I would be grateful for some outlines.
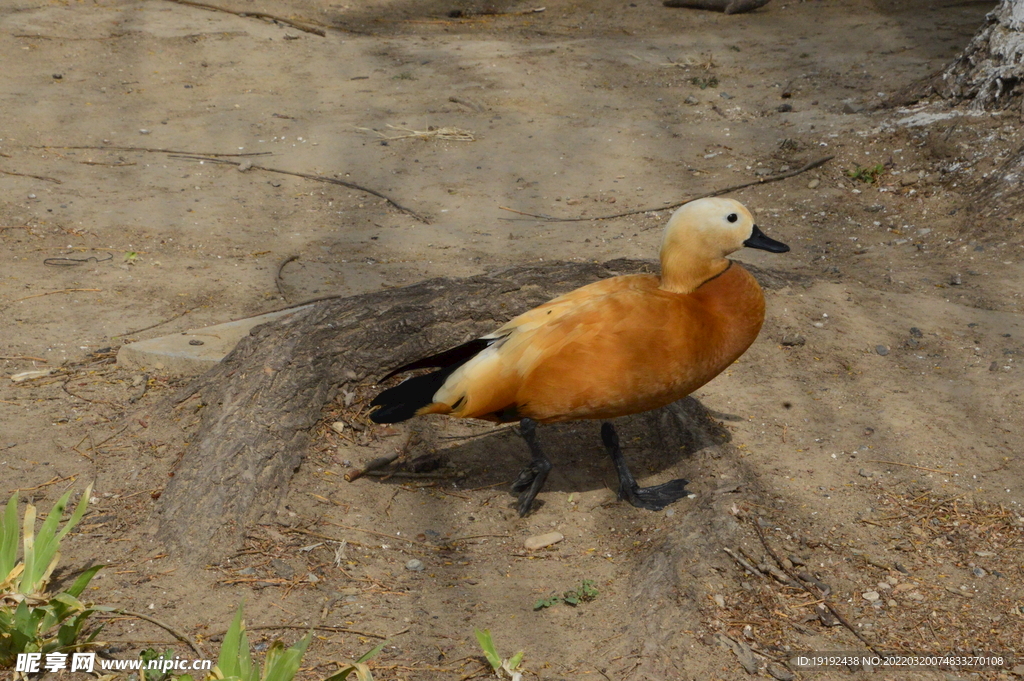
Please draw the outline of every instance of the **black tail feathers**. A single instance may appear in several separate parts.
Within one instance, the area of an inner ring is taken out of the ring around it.
[[[374,398],[370,405],[380,407],[368,416],[375,423],[397,423],[413,417],[419,409],[432,403],[433,397],[451,374],[497,339],[475,339],[464,344],[435,355],[424,358],[402,366],[389,373],[382,381],[398,374],[422,368],[438,367],[437,371],[407,379],[398,385],[383,391]]]

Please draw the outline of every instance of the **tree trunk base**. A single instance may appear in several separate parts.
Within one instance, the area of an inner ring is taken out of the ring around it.
[[[303,460],[325,406],[342,390],[364,398],[373,394],[373,382],[393,367],[484,334],[517,314],[574,288],[608,276],[656,270],[652,262],[620,260],[603,264],[557,263],[520,267],[461,280],[435,279],[412,286],[321,302],[308,309],[254,329],[216,368],[199,378],[175,398],[157,409],[153,417],[171,422],[185,409],[202,417],[156,508],[157,540],[191,564],[220,560],[239,547],[248,525],[274,517],[288,491],[289,481]],[[785,284],[779,278],[750,268],[766,286]]]

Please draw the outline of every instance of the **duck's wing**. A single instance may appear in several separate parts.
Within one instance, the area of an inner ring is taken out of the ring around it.
[[[404,365],[390,372],[385,378],[420,368],[437,368],[434,372],[410,378],[376,396],[370,405],[379,407],[369,418],[380,423],[391,423],[405,420],[415,415],[429,413],[450,413],[454,415],[505,421],[518,419],[517,412],[501,401],[516,391],[522,374],[523,356],[536,357],[538,346],[531,341],[535,335],[574,317],[580,310],[594,305],[601,300],[620,291],[657,289],[659,279],[651,275],[628,275],[595,282],[558,297],[516,317],[492,333],[443,352]]]

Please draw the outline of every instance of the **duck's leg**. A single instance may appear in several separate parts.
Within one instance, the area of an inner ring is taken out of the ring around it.
[[[660,485],[643,488],[639,487],[635,479],[630,472],[621,451],[618,435],[611,423],[604,422],[601,430],[602,440],[615,465],[619,480],[618,500],[626,500],[633,506],[657,511],[689,494],[685,487],[688,481],[684,479],[678,479]]]
[[[552,465],[544,455],[537,441],[536,434],[536,428],[537,422],[529,418],[523,418],[520,422],[520,433],[531,451],[532,459],[529,465],[521,471],[511,487],[512,491],[519,493],[517,508],[520,517],[525,516],[529,511],[535,498],[543,486],[545,482]]]

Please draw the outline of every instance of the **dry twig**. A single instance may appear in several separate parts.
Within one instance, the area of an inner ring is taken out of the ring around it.
[[[768,543],[766,538],[758,523],[756,518],[750,518],[750,522],[765,549],[786,575],[796,584],[800,585],[803,589],[816,598],[821,598],[823,604],[832,615],[870,650],[876,655],[881,656],[880,652],[854,627],[850,623],[827,599],[825,590],[817,583],[813,584],[821,593],[816,593],[807,586],[806,581],[793,574],[786,566]]]
[[[270,20],[279,23],[284,24],[305,32],[315,34],[321,37],[325,37],[327,32],[322,29],[312,26],[307,23],[299,22],[268,13],[256,11],[238,11],[226,8],[193,1],[194,0],[166,0],[178,4],[195,7],[212,11],[218,11],[242,17],[253,17]]]
[[[247,161],[244,165],[246,170],[259,170],[298,177],[315,181],[338,185],[365,192],[383,199],[399,210],[426,224],[430,224],[429,220],[412,210],[404,206],[382,193],[358,184],[320,175],[296,172],[252,164]],[[243,162],[230,161],[218,158],[187,154],[177,154],[172,157],[238,166],[243,166]]]
[[[676,203],[661,206],[633,210],[615,214],[590,217],[558,217],[524,212],[501,206],[500,209],[526,216],[545,220],[551,222],[574,222],[611,219],[639,214],[676,208],[693,201],[703,198],[715,197],[752,186],[774,182],[792,177],[818,167],[831,160],[835,156],[826,156],[810,162],[797,169],[775,175],[754,180],[701,194]]]
[[[148,615],[141,613],[120,609],[116,609],[111,611],[121,615],[132,617],[146,621],[164,629],[176,638],[186,644],[196,653],[199,658],[205,659],[209,659],[209,654],[197,643],[192,640],[169,625]]]

